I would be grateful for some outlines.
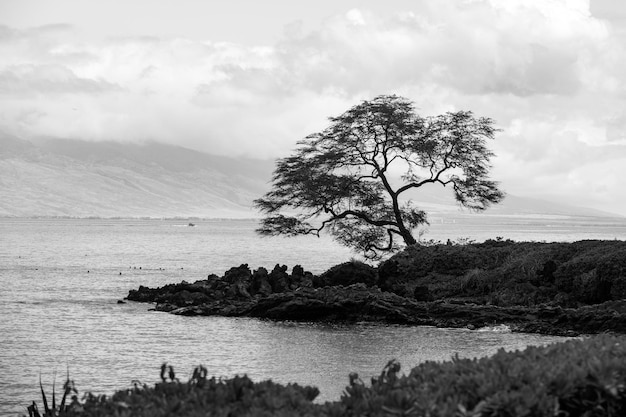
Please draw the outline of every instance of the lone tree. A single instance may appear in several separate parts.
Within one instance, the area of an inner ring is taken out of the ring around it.
[[[377,258],[384,252],[398,249],[401,242],[411,246],[417,242],[412,233],[418,226],[427,223],[426,213],[416,208],[411,200],[402,198],[407,191],[429,184],[438,184],[452,187],[456,200],[460,205],[473,210],[483,210],[491,204],[501,201],[504,195],[496,183],[488,178],[492,152],[486,148],[486,140],[494,137],[493,119],[475,118],[470,111],[451,112],[435,117],[422,117],[415,113],[413,104],[405,98],[394,95],[383,95],[356,105],[338,117],[330,117],[330,126],[321,132],[310,135],[298,143],[298,148],[291,156],[278,160],[272,179],[272,189],[253,204],[265,215],[257,232],[263,235],[318,235],[325,229],[340,243],[364,252],[366,257]]]

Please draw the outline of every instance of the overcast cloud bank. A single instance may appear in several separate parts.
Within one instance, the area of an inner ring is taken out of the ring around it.
[[[502,131],[492,144],[495,154],[493,175],[509,193],[554,199],[626,214],[626,197],[620,180],[626,176],[626,75],[626,40],[624,20],[596,13],[588,1],[434,0],[417,2],[413,10],[397,9],[382,14],[363,8],[347,8],[312,29],[299,22],[284,21],[284,35],[277,43],[256,45],[181,37],[128,37],[114,32],[96,39],[80,37],[81,26],[60,21],[46,26],[18,27],[0,19],[0,131],[30,140],[43,136],[97,140],[141,141],[156,140],[216,154],[272,158],[286,155],[299,139],[326,126],[328,116],[338,115],[352,105],[380,94],[396,93],[414,100],[420,113],[427,115],[464,109],[495,119]]]

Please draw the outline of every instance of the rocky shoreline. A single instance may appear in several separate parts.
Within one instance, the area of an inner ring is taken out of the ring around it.
[[[279,320],[322,322],[380,322],[398,324],[477,329],[486,326],[507,325],[514,331],[566,336],[607,332],[626,333],[626,299],[575,308],[545,305],[504,307],[477,303],[470,300],[447,299],[429,300],[428,288],[416,288],[413,298],[382,290],[375,284],[376,276],[368,266],[348,263],[344,267],[316,276],[297,266],[288,274],[286,266],[277,265],[270,273],[262,267],[253,272],[245,264],[229,270],[221,277],[211,275],[205,280],[168,285],[158,288],[141,287],[128,293],[127,300],[156,303],[154,310],[189,316],[212,316],[251,317]]]

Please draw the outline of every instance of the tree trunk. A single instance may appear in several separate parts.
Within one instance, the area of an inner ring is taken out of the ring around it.
[[[417,243],[416,239],[412,236],[411,232],[402,225],[401,225],[400,229],[402,232],[402,236],[404,241],[407,246],[414,245]]]
[[[416,239],[412,235],[411,231],[404,225],[399,207],[398,200],[397,202],[397,197],[393,198],[392,196],[393,202],[393,208],[398,228],[404,241],[407,246],[413,245],[417,243]]]

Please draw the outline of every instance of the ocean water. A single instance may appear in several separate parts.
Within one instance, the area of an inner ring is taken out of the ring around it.
[[[260,238],[253,233],[256,223],[251,220],[198,220],[193,228],[182,220],[19,219],[0,219],[0,375],[0,415],[26,414],[26,407],[33,399],[40,403],[39,378],[49,393],[55,380],[58,392],[68,370],[80,391],[107,394],[131,386],[135,380],[150,384],[157,382],[162,362],[173,365],[181,379],[188,379],[195,365],[204,364],[212,375],[227,377],[244,373],[256,380],[270,379],[316,386],[322,391],[319,400],[338,400],[351,372],[358,372],[365,381],[380,372],[389,359],[397,358],[406,370],[426,360],[448,360],[451,356],[474,357],[489,355],[502,348],[511,350],[559,341],[564,338],[510,333],[502,328],[471,330],[372,324],[330,325],[215,317],[182,317],[149,310],[152,305],[139,303],[116,303],[139,285],[156,286],[186,280],[191,282],[245,263],[253,269],[263,266],[269,269],[277,263],[293,266],[299,264],[315,274],[356,255],[326,238]],[[522,219],[502,217],[488,222],[460,218],[453,222],[433,222],[425,238],[443,240],[464,237],[477,240],[498,236],[520,240],[626,239],[626,224],[618,220],[593,221],[548,218]]]

